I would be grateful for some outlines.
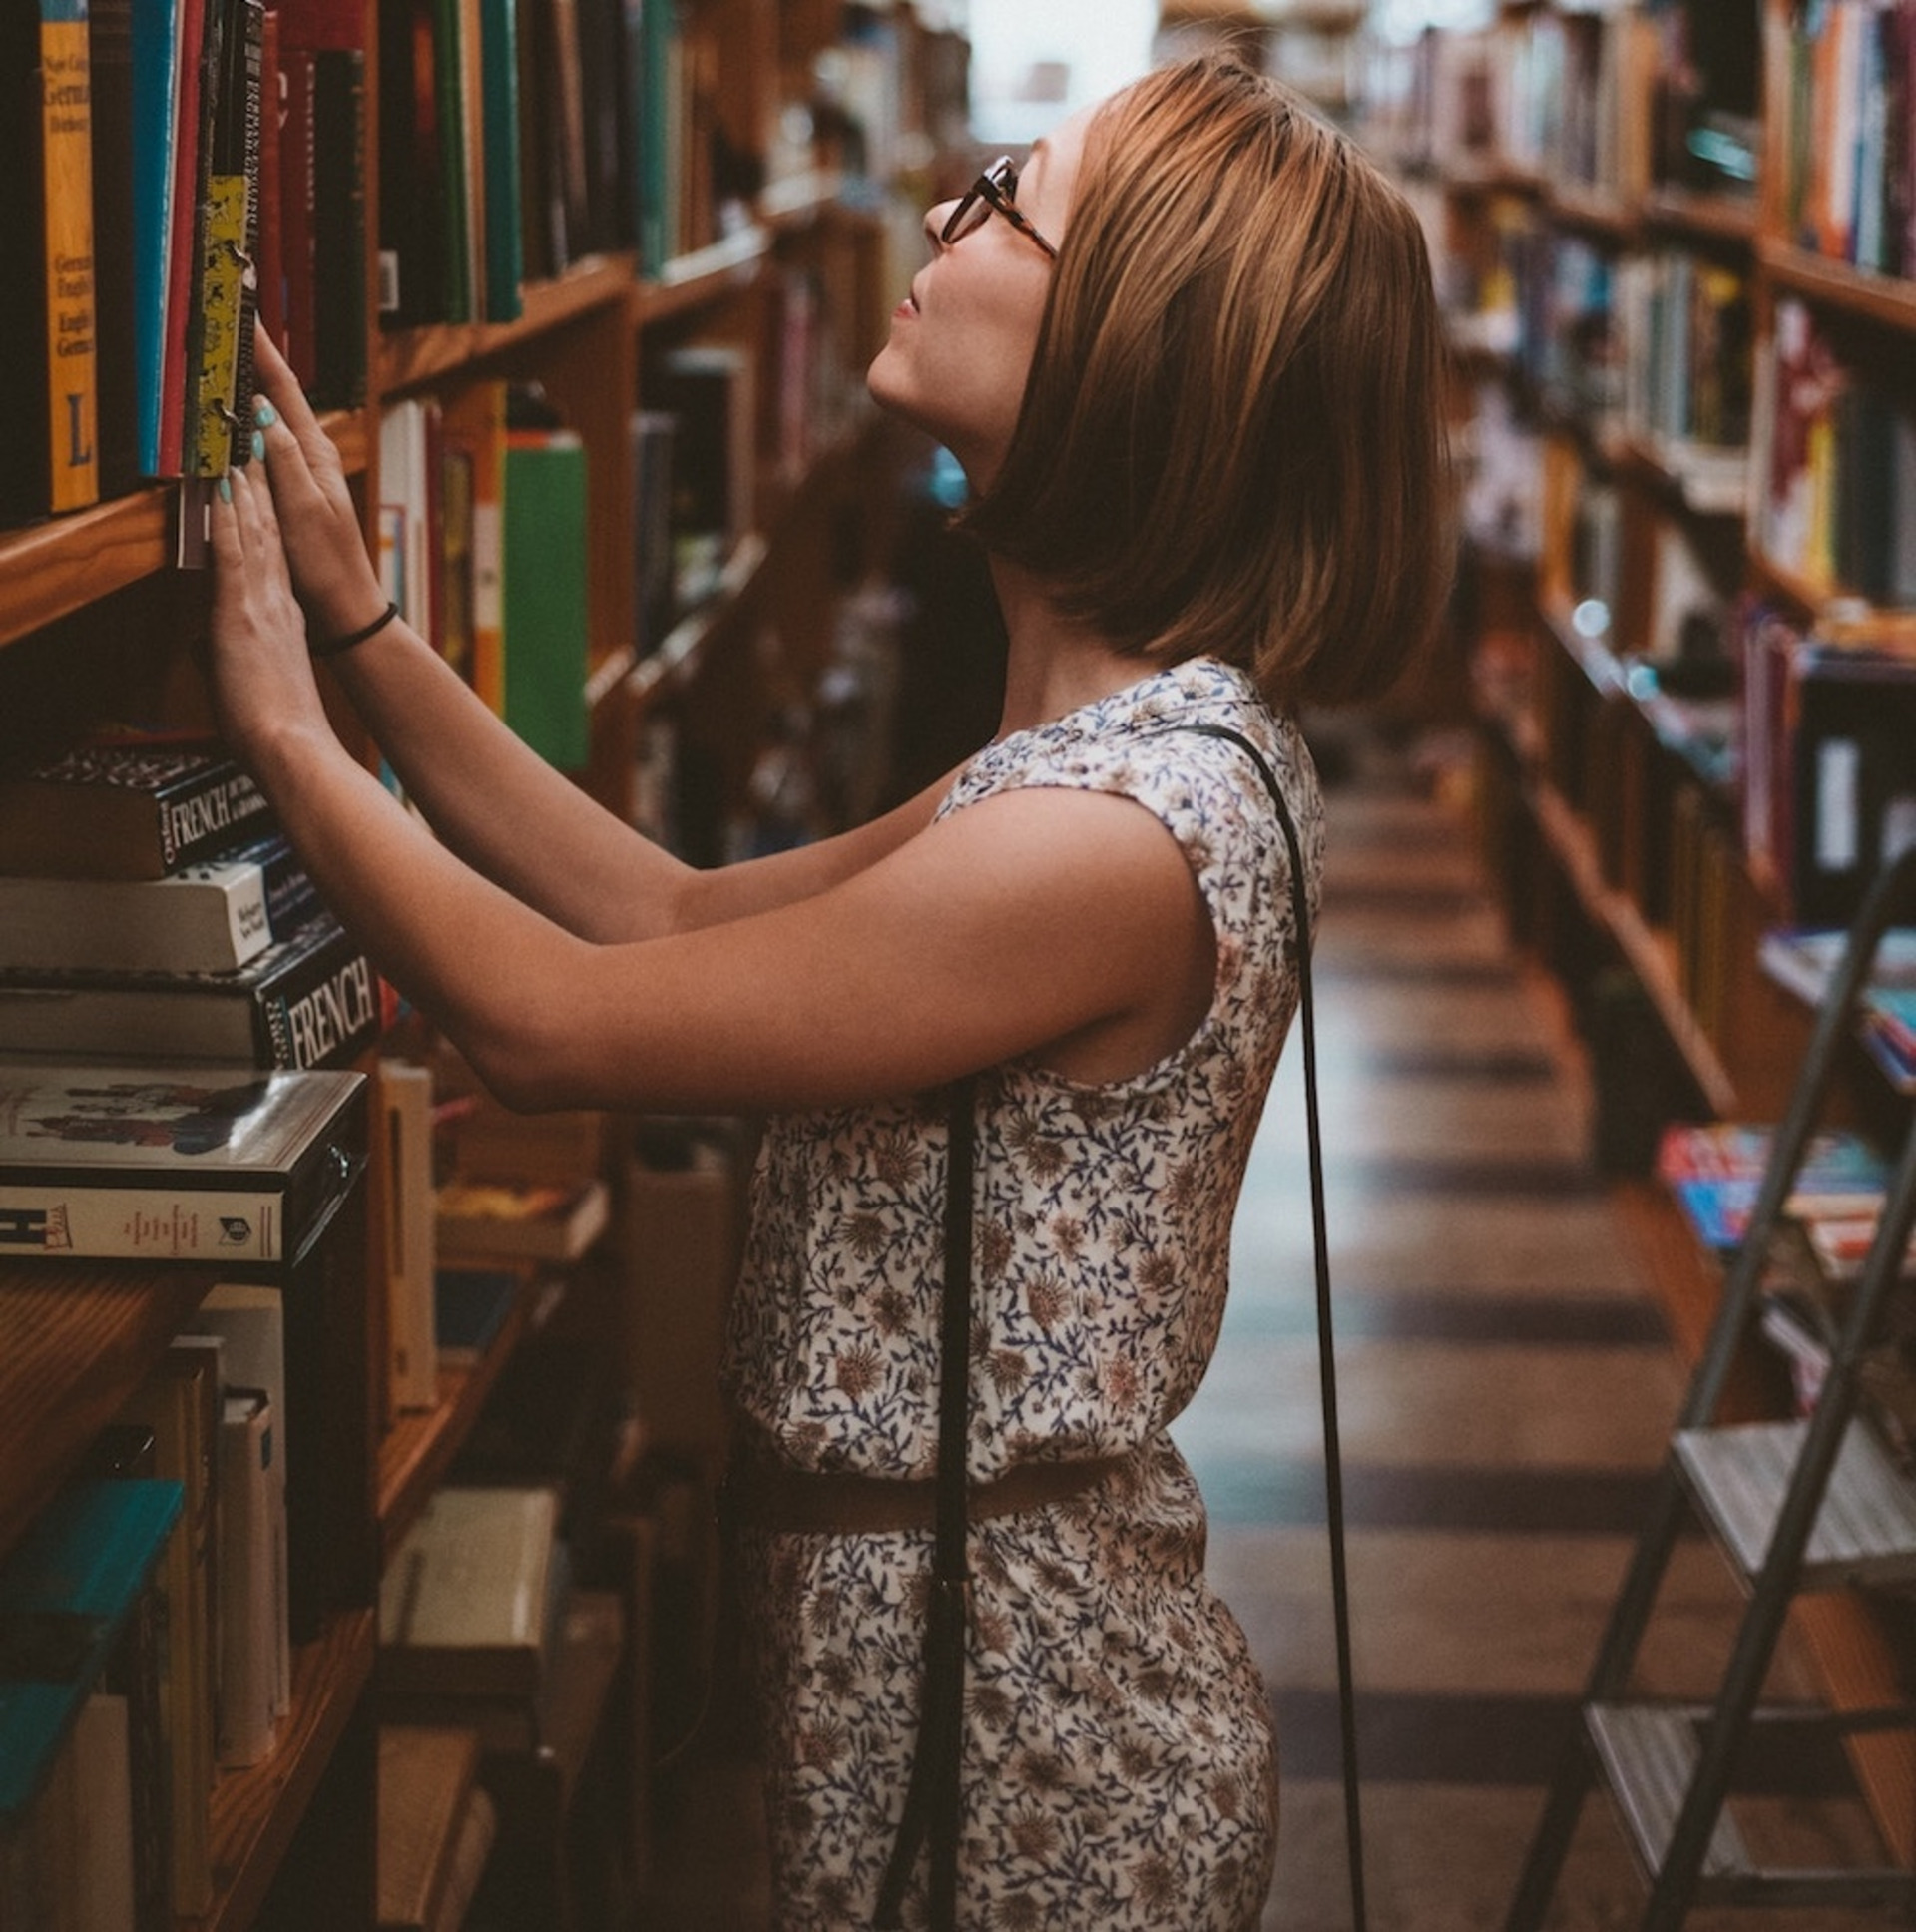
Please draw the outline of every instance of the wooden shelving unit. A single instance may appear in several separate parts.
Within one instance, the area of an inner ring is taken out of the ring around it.
[[[525,286],[516,319],[381,330],[371,309],[377,240],[380,0],[362,0],[366,51],[367,404],[325,416],[371,539],[379,521],[381,425],[390,406],[494,377],[538,383],[588,448],[591,761],[577,777],[611,812],[628,816],[638,734],[663,720],[696,735],[737,796],[778,704],[816,673],[839,598],[845,530],[881,528],[899,472],[899,447],[875,437],[873,411],[848,400],[883,329],[897,224],[884,206],[899,185],[846,173],[848,155],[821,139],[813,167],[796,167],[775,125],[789,101],[807,99],[814,62],[843,32],[842,9],[820,0],[682,0],[685,30],[721,49],[708,110],[736,152],[779,155],[779,172],[756,198],[718,215],[652,278],[633,247],[590,253]],[[122,710],[204,729],[208,707],[193,657],[205,586],[173,572],[174,487],[154,484],[80,513],[0,532],[0,737],[7,758],[40,758]],[[816,291],[819,416],[803,460],[776,460],[768,418],[757,427],[756,515],[736,535],[715,591],[642,651],[635,590],[635,503],[628,421],[646,402],[646,362],[658,345],[714,338],[748,350],[768,392],[781,374],[770,320],[785,281],[804,275]],[[280,1920],[274,1886],[336,1869],[346,1902],[325,1923],[358,1924],[371,1870],[370,1812],[376,1613],[369,1601],[334,1616],[295,1654],[292,1711],[263,1764],[219,1778],[212,1807],[218,1896],[191,1932],[233,1932]],[[195,1269],[77,1265],[56,1275],[8,1264],[0,1281],[0,1554],[19,1537],[188,1322],[215,1275]],[[541,1286],[530,1278],[502,1329],[476,1363],[441,1371],[438,1404],[381,1432],[365,1531],[385,1563],[457,1457],[533,1323]],[[899,66],[882,112],[895,116],[915,168],[950,132],[964,105],[929,94],[929,73],[962,74],[962,62],[930,58],[931,43],[959,38],[938,0],[903,0],[886,12]],[[386,1259],[375,1239],[366,1306],[337,1313],[375,1335]]]

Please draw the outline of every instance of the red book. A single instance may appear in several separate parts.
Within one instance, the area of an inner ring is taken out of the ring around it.
[[[303,387],[310,388],[316,375],[314,320],[314,156],[313,115],[316,64],[311,52],[285,47],[282,34],[279,60],[284,115],[279,146],[279,242],[283,280],[282,338],[277,343]]]
[[[261,133],[257,187],[258,239],[256,259],[257,323],[284,352],[285,297],[280,177],[282,169],[281,148],[285,119],[285,95],[280,73],[279,14],[276,4],[264,9],[261,37]]]

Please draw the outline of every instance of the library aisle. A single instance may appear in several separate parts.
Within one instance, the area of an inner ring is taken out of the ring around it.
[[[1602,1181],[1588,1163],[1587,1095],[1571,1039],[1545,982],[1513,954],[1476,862],[1456,765],[1358,737],[1330,797],[1331,863],[1315,960],[1371,1926],[1375,1932],[1496,1932],[1681,1393],[1682,1370]],[[1211,1505],[1210,1569],[1244,1624],[1272,1690],[1283,1759],[1279,1863],[1265,1932],[1336,1932],[1348,1925],[1299,1052],[1281,1067],[1238,1216],[1231,1300],[1212,1373],[1176,1430]],[[1677,1553],[1643,1668],[1646,1689],[1688,1695],[1709,1689],[1725,1655],[1737,1602],[1723,1565],[1694,1537]],[[1840,1862],[1867,1825],[1836,1762],[1763,1766],[1758,1808],[1777,1848]],[[1591,1797],[1550,1925],[1554,1932],[1635,1926],[1645,1894],[1601,1796]],[[1696,1932],[1787,1922],[1793,1932],[1849,1932],[1881,1918],[1805,1911],[1692,1914]],[[1808,1696],[1808,1679],[1785,1659],[1774,1689]]]

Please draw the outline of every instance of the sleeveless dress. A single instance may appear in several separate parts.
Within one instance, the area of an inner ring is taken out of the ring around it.
[[[1231,1220],[1258,1116],[1298,994],[1286,851],[1268,796],[1240,747],[1172,726],[1211,722],[1244,731],[1271,761],[1300,834],[1314,909],[1323,838],[1321,802],[1301,736],[1235,668],[1197,658],[984,750],[958,775],[939,816],[1020,785],[1122,793],[1156,814],[1181,845],[1213,921],[1218,969],[1212,1006],[1187,1044],[1139,1076],[1094,1087],[1015,1061],[981,1078],[977,1115],[970,1479],[982,1483],[1031,1458],[1122,1458],[1094,1488],[1045,1507],[972,1525],[974,1600],[967,1655],[960,1924],[970,1932],[1239,1932],[1257,1922],[1275,1854],[1274,1746],[1265,1692],[1238,1626],[1205,1584],[1203,1505],[1166,1427],[1196,1391],[1215,1345],[1224,1302]],[[938,1095],[774,1118],[753,1177],[752,1224],[728,1333],[725,1384],[736,1407],[797,1467],[921,1480],[933,1472],[947,1133]],[[762,1719],[776,1923],[781,1932],[842,1932],[869,1926],[899,1819],[916,1741],[930,1531],[837,1535],[740,1531],[736,1569]],[[922,1923],[923,1857],[906,1921]]]

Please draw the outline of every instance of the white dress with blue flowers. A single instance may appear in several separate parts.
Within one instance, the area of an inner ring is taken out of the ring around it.
[[[1213,1004],[1190,1042],[1138,1077],[1090,1087],[1021,1061],[994,1068],[979,1083],[969,1476],[982,1483],[1029,1459],[1123,1458],[1098,1485],[1066,1501],[972,1526],[974,1602],[967,1665],[960,1924],[970,1932],[1237,1932],[1256,1923],[1269,1881],[1275,1830],[1274,1750],[1265,1692],[1237,1625],[1203,1580],[1204,1513],[1191,1473],[1165,1431],[1204,1374],[1223,1315],[1231,1218],[1260,1109],[1297,997],[1288,861],[1268,796],[1239,747],[1175,726],[1208,722],[1244,731],[1268,754],[1300,831],[1313,902],[1322,855],[1322,806],[1301,737],[1239,671],[1202,658],[1149,674],[1123,692],[989,746],[960,773],[940,815],[1013,787],[1039,785],[1120,793],[1151,809],[1178,839],[1213,920],[1218,966]],[[776,1118],[769,1126],[754,1182],[753,1220],[728,1338],[726,1386],[742,1413],[800,1468],[924,1479],[934,1466],[946,1126],[936,1096]],[[841,1535],[743,1532],[738,1571],[764,1713],[776,1923],[781,1932],[846,1932],[869,1925],[907,1784],[917,1730],[929,1532]]]

